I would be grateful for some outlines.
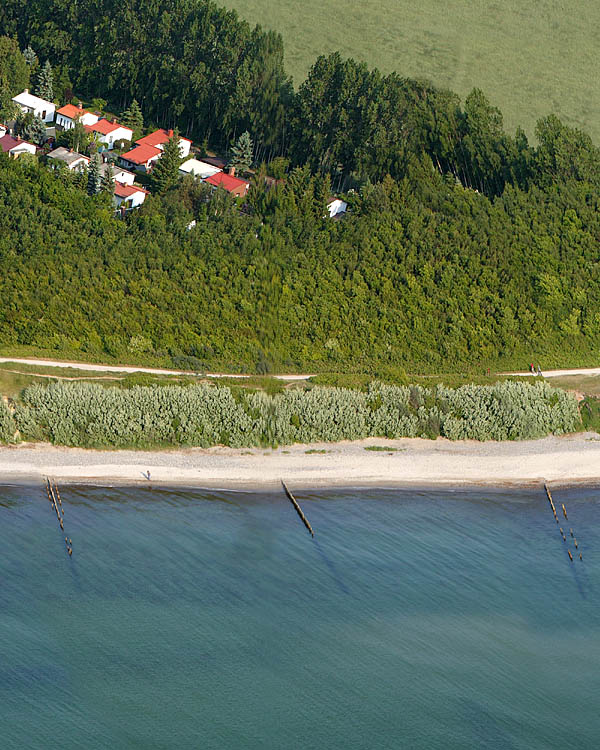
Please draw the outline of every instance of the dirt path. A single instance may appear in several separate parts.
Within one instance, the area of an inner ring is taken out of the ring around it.
[[[160,375],[193,375],[197,373],[187,371],[120,365],[107,365],[39,359],[0,357],[0,363],[24,364],[43,367],[72,368],[84,371],[127,373],[134,373],[139,372]],[[245,374],[211,373],[201,373],[202,377],[215,378],[249,378],[254,376]],[[309,374],[286,374],[282,375],[273,375],[274,378],[285,381],[293,381],[306,380],[312,376]]]

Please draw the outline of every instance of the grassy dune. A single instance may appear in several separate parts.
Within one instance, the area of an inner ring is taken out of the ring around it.
[[[305,0],[301,4],[290,0],[219,0],[224,5],[235,9],[247,20],[281,32],[285,43],[287,67],[298,86],[317,55],[337,50],[387,72],[394,70],[405,76],[427,78],[464,96],[476,85],[504,112],[506,126],[512,130],[520,123],[531,136],[537,118],[554,110],[566,123],[586,129],[600,143],[600,80],[596,74],[596,52],[600,35],[600,4],[587,0],[539,0],[527,3],[522,0],[506,0],[499,2],[476,0],[426,0],[418,3],[401,0],[367,0],[355,2]]]

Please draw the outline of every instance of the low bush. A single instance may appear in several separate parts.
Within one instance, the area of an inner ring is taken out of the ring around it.
[[[499,440],[527,439],[574,431],[580,423],[577,402],[573,396],[546,383],[503,382],[488,386],[469,385],[458,388],[389,385],[373,382],[364,390],[316,386],[304,390],[296,388],[273,394],[247,391],[209,384],[181,386],[134,386],[127,389],[84,383],[59,383],[44,386],[36,384],[25,388],[13,419],[5,407],[0,435],[14,435],[15,423],[24,439],[50,441],[57,444],[88,447],[143,447],[177,445],[206,447],[218,444],[242,447],[359,439],[369,437],[446,437],[450,439]]]

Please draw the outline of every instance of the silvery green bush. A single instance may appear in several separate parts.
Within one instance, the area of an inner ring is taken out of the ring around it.
[[[16,425],[10,410],[8,406],[4,400],[0,398],[0,443],[13,443],[15,440]]]
[[[536,438],[552,433],[559,434],[576,430],[579,418],[575,397],[545,383],[504,382],[488,386],[467,385],[454,389],[445,387],[397,386],[373,383],[364,391],[332,387],[315,387],[309,390],[293,389],[271,396],[263,392],[232,392],[229,388],[210,385],[134,387],[128,390],[85,383],[57,383],[46,386],[32,385],[24,390],[21,401],[4,432],[14,434],[15,423],[24,439],[44,440],[63,445],[93,447],[208,446],[222,444],[239,447],[325,441],[353,440],[368,437],[434,437],[441,435],[451,439],[498,440]]]

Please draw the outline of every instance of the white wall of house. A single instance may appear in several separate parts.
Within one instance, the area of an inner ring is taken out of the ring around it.
[[[0,124],[0,137],[3,137],[7,132],[7,128],[4,126]]]
[[[28,153],[34,155],[36,154],[36,149],[35,145],[25,142],[23,142],[12,148],[9,152],[10,155],[16,158],[25,153]]]
[[[149,171],[152,166],[158,159],[159,155],[151,157],[146,163],[139,165],[129,161],[120,157],[119,160],[120,162],[126,169],[144,173]]]
[[[30,94],[27,88],[21,93],[14,97],[12,101],[19,106],[22,112],[27,113],[32,113],[40,118],[45,122],[51,122],[54,120],[56,108],[53,103]]]
[[[113,179],[124,184],[131,185],[135,182],[135,176],[133,173],[113,165]]]
[[[56,117],[56,125],[61,127],[65,130],[69,130],[73,128],[76,120],[59,113]],[[85,112],[77,118],[83,125],[93,125],[100,119],[97,115],[87,112]]]
[[[146,195],[143,191],[139,191],[126,198],[123,198],[113,194],[113,200],[115,207],[136,208],[142,205],[145,199]]]
[[[105,145],[109,150],[113,149],[115,142],[123,140],[131,141],[133,134],[132,130],[122,126],[119,127],[119,128],[106,135],[101,134],[96,132],[95,135],[97,141]]]

